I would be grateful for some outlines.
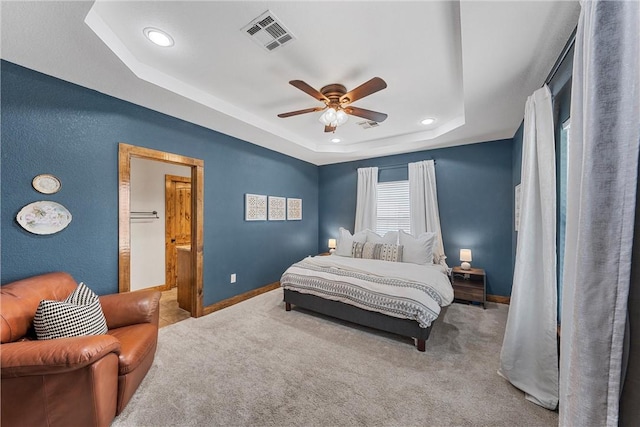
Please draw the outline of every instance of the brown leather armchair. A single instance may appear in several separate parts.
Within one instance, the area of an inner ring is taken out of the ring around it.
[[[78,286],[70,274],[58,272],[36,276],[8,284],[0,287],[0,315],[1,423],[3,427],[20,426],[108,426],[127,404],[151,366],[157,345],[160,291],[140,291],[103,296],[99,299],[109,328],[107,335],[87,336],[37,341],[33,329],[33,318],[41,299],[63,300]]]

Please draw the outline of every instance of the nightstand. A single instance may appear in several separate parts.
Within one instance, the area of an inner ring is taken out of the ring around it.
[[[454,291],[454,296],[455,300],[481,303],[484,309],[486,309],[486,275],[484,269],[472,268],[468,270],[464,270],[457,266],[452,268],[452,284]]]

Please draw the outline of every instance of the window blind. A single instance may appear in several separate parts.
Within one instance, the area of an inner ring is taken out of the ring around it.
[[[409,193],[409,183],[407,179],[403,181],[395,181],[378,183],[377,190],[377,227],[376,232],[382,236],[389,231],[403,230],[410,234],[410,216]]]

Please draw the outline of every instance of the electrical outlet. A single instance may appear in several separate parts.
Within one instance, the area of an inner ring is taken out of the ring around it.
[[[236,283],[236,273],[232,273],[234,274],[231,274],[230,279],[230,283]]]

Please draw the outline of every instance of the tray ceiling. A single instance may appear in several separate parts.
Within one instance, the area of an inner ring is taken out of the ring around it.
[[[576,2],[486,2],[482,1],[406,2],[243,1],[225,2],[116,1],[72,2],[2,2],[2,58],[7,60],[316,164],[324,164],[512,137],[523,118],[525,98],[540,87],[577,22],[580,5]],[[341,83],[349,90],[378,75],[387,82],[388,88],[353,103],[354,106],[386,113],[389,118],[375,127],[358,125],[366,120],[353,116],[333,133],[324,133],[318,112],[282,119],[276,114],[323,105],[318,101],[290,85],[289,80],[303,80],[316,89],[331,83]],[[244,31],[251,22],[268,10],[293,38],[272,51],[264,48]],[[173,47],[160,47],[148,42],[142,31],[151,26],[169,33],[174,41]],[[437,118],[430,126],[420,123],[425,117]]]

